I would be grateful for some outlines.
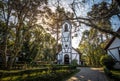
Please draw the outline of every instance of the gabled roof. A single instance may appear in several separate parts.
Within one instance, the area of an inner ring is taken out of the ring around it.
[[[105,50],[109,48],[109,47],[115,39],[116,37],[115,36],[111,38],[111,39],[105,47],[104,50],[105,48]],[[120,33],[120,28],[116,31],[119,33]]]

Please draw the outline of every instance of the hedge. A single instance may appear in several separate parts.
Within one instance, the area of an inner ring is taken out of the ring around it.
[[[105,67],[104,66],[104,71],[107,76],[111,79],[114,79],[114,81],[120,81],[120,70],[116,70],[114,69],[110,70]]]
[[[10,71],[8,71],[0,70],[0,81],[54,81],[54,80],[56,81],[58,81],[56,80],[59,79],[61,80],[58,80],[59,81],[61,81],[62,78],[64,78],[69,75],[75,72],[76,71],[76,67],[74,66],[58,66],[52,65],[49,67],[42,68],[36,69],[21,70],[18,70],[14,71],[16,70]]]

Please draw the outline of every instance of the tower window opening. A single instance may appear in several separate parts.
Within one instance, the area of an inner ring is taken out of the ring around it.
[[[68,30],[68,26],[69,25],[65,24],[65,32],[69,31]]]
[[[65,47],[68,47],[68,45],[65,45]]]

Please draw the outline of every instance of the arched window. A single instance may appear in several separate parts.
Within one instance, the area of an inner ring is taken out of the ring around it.
[[[69,31],[68,30],[68,25],[66,23],[64,27],[65,27],[65,32]]]

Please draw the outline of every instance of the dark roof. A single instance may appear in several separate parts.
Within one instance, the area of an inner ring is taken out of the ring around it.
[[[112,43],[115,39],[117,37],[112,37],[111,39],[105,47],[104,49],[107,50],[105,49],[109,49],[108,48]]]
[[[104,50],[105,48],[105,50],[109,48],[109,47],[115,39],[116,37],[115,36],[111,38],[111,39],[105,47]],[[120,33],[120,28],[116,31],[119,33]]]
[[[83,54],[81,52],[76,49],[72,47],[72,48],[80,54]]]

